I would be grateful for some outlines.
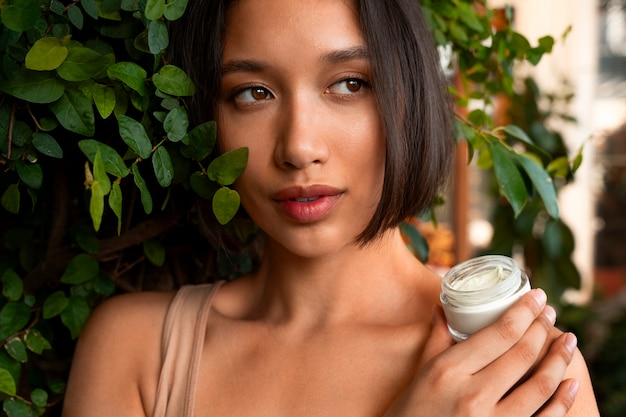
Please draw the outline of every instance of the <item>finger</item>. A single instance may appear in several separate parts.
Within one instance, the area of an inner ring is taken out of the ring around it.
[[[521,339],[531,325],[544,309],[547,297],[544,291],[540,289],[533,289],[524,295],[497,320],[458,345],[464,345],[465,349],[454,350],[457,357],[451,357],[452,361],[463,361],[469,373],[473,374],[478,372],[506,352]]]
[[[546,306],[540,315],[536,318],[522,338],[508,351],[478,373],[487,381],[499,381],[495,384],[489,384],[489,394],[499,398],[503,397],[511,388],[522,380],[536,364],[540,358],[544,356],[548,341],[550,340],[556,318],[556,311],[550,306]]]
[[[535,414],[535,417],[562,417],[566,415],[573,405],[579,389],[579,384],[577,380],[573,379],[569,379],[562,382],[550,401]]]
[[[439,306],[433,306],[433,317],[430,336],[427,341],[418,365],[418,369],[421,369],[424,364],[442,352],[454,345],[454,341],[450,335],[442,308]]]
[[[520,408],[538,410],[545,405],[556,403],[567,404],[567,396],[560,390],[558,395],[554,394],[560,386],[568,366],[571,362],[576,345],[576,337],[570,333],[564,333],[553,342],[547,354],[533,371],[529,378],[516,388],[500,402],[504,410],[511,410]],[[555,405],[548,408],[555,411],[559,406]]]

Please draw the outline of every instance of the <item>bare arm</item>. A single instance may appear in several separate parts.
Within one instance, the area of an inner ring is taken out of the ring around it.
[[[128,417],[146,417],[152,412],[160,362],[160,342],[163,322],[166,310],[172,295],[167,293],[140,293],[116,297],[107,301],[95,311],[89,320],[79,340],[74,357],[63,408],[63,417],[107,417],[111,416]]]

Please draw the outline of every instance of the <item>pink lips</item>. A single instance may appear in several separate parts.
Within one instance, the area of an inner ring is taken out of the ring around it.
[[[284,214],[292,220],[298,223],[312,223],[323,219],[331,212],[343,194],[341,190],[325,185],[314,185],[307,187],[302,187],[296,186],[283,189],[277,192],[273,197]]]

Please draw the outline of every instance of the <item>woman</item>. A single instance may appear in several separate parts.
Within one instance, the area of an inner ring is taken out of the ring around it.
[[[444,179],[453,147],[447,116],[448,112],[437,56],[415,0],[369,1],[330,0],[198,1],[190,2],[187,17],[173,30],[175,58],[190,73],[200,90],[190,105],[197,120],[217,119],[221,151],[247,146],[251,155],[246,170],[235,185],[246,211],[267,236],[259,270],[232,282],[184,289],[176,293],[145,293],[120,296],[108,301],[94,313],[78,344],[66,398],[64,416],[382,416],[590,416],[598,415],[587,371],[573,336],[554,329],[555,314],[541,290],[532,290],[493,324],[459,344],[452,343],[438,303],[440,278],[416,260],[403,243],[397,226],[405,217],[428,208]]]

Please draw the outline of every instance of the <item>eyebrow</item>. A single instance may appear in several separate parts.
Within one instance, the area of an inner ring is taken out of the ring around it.
[[[368,59],[369,55],[367,49],[364,47],[359,46],[355,47],[332,51],[319,57],[321,62],[332,64],[336,64],[352,60],[357,60]],[[222,65],[221,69],[222,75],[235,72],[261,72],[269,66],[261,61],[249,60],[233,60]]]
[[[326,54],[321,57],[321,61],[326,63],[335,64],[340,63],[351,60],[369,59],[369,55],[366,47],[360,46],[345,49],[332,51]]]

